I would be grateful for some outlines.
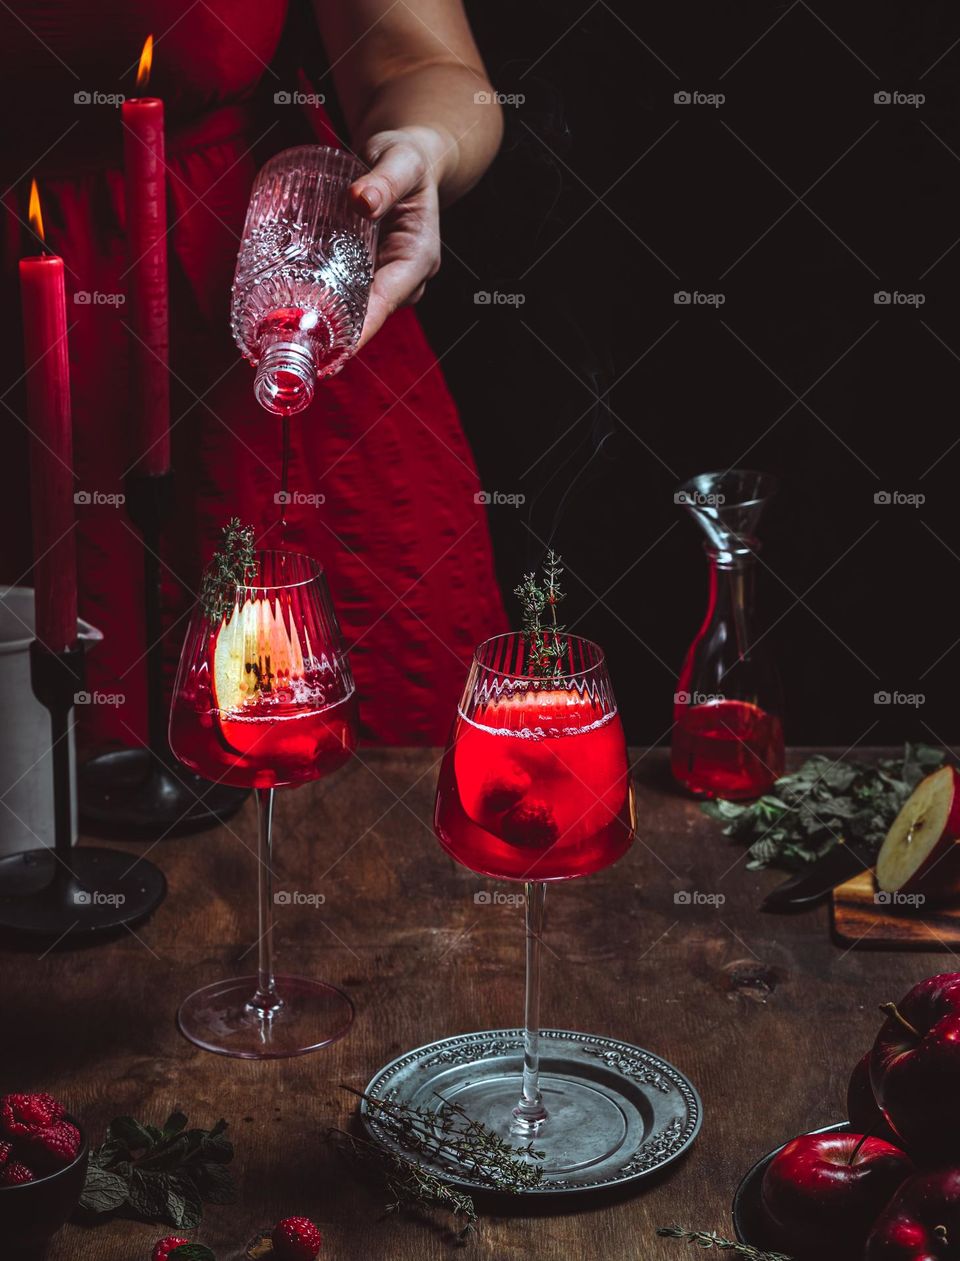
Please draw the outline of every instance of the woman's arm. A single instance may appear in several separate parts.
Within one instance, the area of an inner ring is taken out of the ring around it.
[[[417,300],[440,263],[438,207],[457,198],[477,181],[494,158],[502,133],[502,117],[459,0],[314,0],[319,24],[354,149],[372,166],[370,172],[355,183],[353,193],[358,209],[372,219],[383,220],[378,264],[361,345],[368,340],[397,306]]]

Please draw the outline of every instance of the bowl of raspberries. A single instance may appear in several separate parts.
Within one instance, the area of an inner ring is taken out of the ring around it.
[[[46,1093],[12,1093],[0,1097],[0,1235],[6,1246],[25,1251],[38,1248],[63,1224],[76,1207],[85,1181],[89,1145],[80,1128],[61,1102]]]

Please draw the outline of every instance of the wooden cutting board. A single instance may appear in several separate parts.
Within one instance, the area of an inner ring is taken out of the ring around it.
[[[849,948],[947,950],[952,951],[960,945],[960,905],[945,907],[900,908],[878,904],[875,899],[875,888],[873,871],[865,871],[834,889],[832,899],[832,928],[835,941]]]

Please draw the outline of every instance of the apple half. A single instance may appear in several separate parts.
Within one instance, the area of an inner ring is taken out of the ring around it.
[[[960,773],[952,766],[945,766],[922,780],[904,804],[890,828],[879,852],[876,868],[876,878],[879,891],[887,893],[921,893],[930,902],[947,901],[960,895]]]
[[[294,620],[289,618],[289,626],[279,603],[275,608],[269,599],[256,599],[235,605],[231,616],[223,622],[217,635],[213,658],[214,701],[221,712],[231,712],[259,699],[264,689],[272,685],[287,686],[304,674],[304,656]]]

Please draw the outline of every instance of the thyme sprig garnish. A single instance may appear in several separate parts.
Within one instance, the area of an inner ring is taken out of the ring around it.
[[[253,526],[243,526],[238,518],[233,517],[223,529],[223,540],[219,549],[215,551],[203,575],[200,597],[201,608],[212,625],[218,626],[235,604],[237,588],[256,577],[258,566],[254,545],[255,535]]]
[[[722,1251],[731,1252],[747,1261],[792,1261],[791,1257],[784,1253],[763,1251],[752,1246],[723,1238],[715,1232],[693,1231],[674,1225],[675,1226],[657,1228],[657,1236],[681,1239],[705,1249],[715,1249]]]
[[[441,1107],[433,1108],[375,1097],[344,1086],[368,1104],[384,1133],[411,1156],[335,1128],[327,1132],[338,1151],[381,1176],[391,1197],[387,1212],[410,1211],[421,1212],[438,1207],[448,1210],[464,1222],[457,1235],[462,1238],[476,1226],[477,1214],[471,1196],[461,1191],[440,1174],[411,1158],[417,1154],[431,1162],[458,1166],[463,1176],[500,1192],[522,1192],[541,1184],[543,1168],[535,1162],[545,1157],[532,1143],[514,1147],[480,1122],[470,1117],[460,1104],[444,1101]]]
[[[566,598],[558,580],[564,571],[559,556],[550,548],[543,568],[544,578],[539,581],[535,572],[526,573],[514,592],[520,601],[522,609],[522,630],[528,640],[529,654],[529,672],[535,677],[544,678],[557,677],[561,672],[561,659],[567,648],[567,642],[560,637],[565,629],[557,620],[557,606]]]
[[[368,1140],[336,1128],[327,1130],[327,1138],[344,1157],[367,1172],[371,1172],[381,1180],[389,1197],[384,1213],[424,1215],[434,1208],[450,1212],[458,1222],[455,1232],[458,1239],[463,1240],[476,1228],[478,1217],[474,1203],[470,1196],[408,1158]]]

